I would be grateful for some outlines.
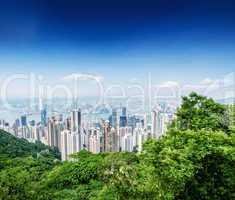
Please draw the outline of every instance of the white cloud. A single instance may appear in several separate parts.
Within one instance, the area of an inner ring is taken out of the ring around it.
[[[209,78],[206,78],[199,83],[202,85],[209,85],[214,83],[214,80],[213,80]]]
[[[165,82],[161,84],[160,83],[160,87],[179,87],[179,83],[174,81],[169,81]]]
[[[66,81],[71,80],[91,80],[102,81],[103,79],[103,77],[101,76],[89,74],[81,73],[74,73],[69,75],[68,75],[62,78],[62,79]]]
[[[209,80],[210,80],[211,83],[209,84],[204,84],[205,89],[204,90],[204,94],[215,98],[218,99],[222,99],[230,97],[235,97],[235,77],[234,73],[231,73],[227,75],[220,79],[215,80],[208,79],[206,79],[208,80],[203,82],[205,83],[209,83]]]
[[[203,95],[212,97],[216,99],[222,99],[230,97],[235,97],[235,74],[233,73],[227,74],[229,75],[224,76],[219,79],[212,79],[207,77],[200,82],[196,84],[185,84],[181,85],[177,82],[173,81],[170,81],[164,82],[158,86],[159,90],[161,87],[161,91],[164,91],[168,89],[166,88],[173,90],[178,89],[181,94],[183,95],[187,95],[191,92],[193,91],[198,92],[198,93]]]

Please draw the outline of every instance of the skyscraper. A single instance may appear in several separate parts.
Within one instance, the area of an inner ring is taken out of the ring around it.
[[[122,107],[122,116],[126,116],[127,115],[127,111],[126,107]]]
[[[21,116],[21,129],[22,137],[26,139],[27,138],[29,138],[29,133],[27,125],[27,119],[26,115],[22,115],[24,116]]]
[[[48,121],[48,125],[47,129],[48,127],[47,134],[47,141],[49,146],[55,146],[54,136],[55,134],[55,125],[54,118],[53,118]]]
[[[89,151],[91,151],[93,153],[100,153],[100,145],[101,133],[99,127],[98,129],[92,128],[89,132]]]
[[[136,117],[137,116],[128,116],[128,121],[127,119],[128,126],[132,127],[134,129],[136,126],[136,124],[138,120]]]
[[[24,116],[21,116],[21,126],[24,127],[22,126],[27,126],[27,119],[26,115],[22,115]]]
[[[61,134],[62,128],[61,124],[57,121],[56,121],[55,117],[53,117],[49,120],[48,125],[48,137],[47,135],[48,145],[51,146],[58,147],[60,150],[61,146]]]
[[[127,126],[127,117],[126,114],[127,114],[126,110],[127,112],[126,107],[122,107],[122,115],[120,117],[120,127],[123,127]]]
[[[81,126],[81,110],[79,109],[77,110],[73,110],[71,113],[71,130],[73,131],[80,132]]]
[[[117,116],[117,110],[115,109],[112,110],[111,122],[111,126],[115,128],[117,127],[118,123],[117,119],[118,121]]]
[[[18,119],[16,119],[14,123],[12,128],[13,128],[14,135],[17,136],[18,136],[18,133],[20,125],[20,120]]]
[[[109,121],[102,121],[101,129],[102,133],[101,144],[101,152],[105,152],[109,150],[110,138],[110,131],[111,129]]]
[[[46,126],[47,122],[47,112],[46,108],[44,108],[42,109],[40,115],[41,113],[41,124],[44,126]]]
[[[126,127],[127,125],[127,117],[125,116],[120,116],[120,127]]]
[[[69,130],[65,130],[61,132],[61,157],[62,161],[64,161],[68,159],[68,135],[70,132]]]

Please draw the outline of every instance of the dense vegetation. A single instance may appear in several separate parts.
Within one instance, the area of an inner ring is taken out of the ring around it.
[[[58,163],[60,158],[60,154],[57,149],[52,149],[41,143],[37,142],[34,144],[22,139],[17,138],[1,130],[0,133],[0,199],[12,199],[10,200],[19,199],[32,199],[32,195],[34,195],[38,184],[41,179],[46,176],[47,173]]]
[[[35,157],[39,155],[39,154],[43,155],[41,154],[47,155],[45,154],[51,155],[58,159],[60,159],[60,155],[59,151],[55,148],[50,148],[42,143],[38,141],[35,143],[31,143],[24,139],[20,139],[15,137],[14,136],[9,134],[2,130],[0,130],[0,155],[12,158],[21,157],[31,156]]]
[[[228,105],[227,109],[230,121],[229,119],[229,123],[230,127],[234,127],[235,125],[235,105]]]
[[[73,162],[61,162],[57,160],[58,156],[56,151],[50,149],[45,152],[46,147],[36,144],[36,146],[25,141],[17,139],[5,133],[1,132],[0,145],[1,162],[0,177],[0,199],[18,199],[63,200],[77,199],[86,200],[91,199],[102,200],[143,199],[158,200],[167,199],[212,200],[216,199],[227,200],[235,199],[235,132],[231,109],[225,106],[216,103],[211,99],[193,93],[189,96],[183,98],[182,106],[178,110],[176,114],[177,117],[170,126],[165,136],[158,140],[148,140],[144,145],[144,149],[140,154],[132,153],[105,153],[96,155],[83,151],[73,155]]]

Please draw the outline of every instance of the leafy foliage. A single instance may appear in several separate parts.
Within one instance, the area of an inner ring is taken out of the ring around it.
[[[227,107],[227,111],[229,116],[229,120],[230,118],[229,123],[230,127],[235,127],[235,105],[228,105]]]
[[[38,154],[42,154],[47,155],[45,154],[51,155],[58,159],[60,159],[60,154],[57,148],[50,148],[42,143],[38,141],[35,143],[31,143],[24,139],[20,139],[13,136],[14,135],[9,134],[2,130],[0,130],[0,155],[12,158],[28,156],[30,155],[34,157],[38,156]]]
[[[235,150],[234,133],[231,137],[221,132],[215,132],[202,130],[197,132],[190,130],[182,131],[174,130],[170,130],[167,136],[158,141],[150,140],[145,144],[145,149],[142,154],[144,163],[148,166],[152,166],[153,168],[155,179],[152,180],[152,184],[155,184],[156,189],[160,190],[164,194],[164,198],[160,196],[156,199],[231,199],[235,197]]]
[[[221,130],[227,132],[229,127],[229,117],[227,111],[226,106],[214,102],[214,100],[197,94],[197,93],[192,92],[188,97],[186,96],[182,98],[182,103],[181,107],[177,110],[176,116],[177,116],[176,120],[173,122],[172,127],[176,127],[181,130],[186,130],[188,129],[198,131],[196,130],[206,129],[210,129],[214,131],[219,130]]]
[[[143,151],[139,154],[126,152],[93,154],[84,150],[71,156],[71,162],[58,162],[59,155],[57,150],[49,148],[41,143],[31,144],[25,140],[16,138],[5,132],[1,131],[0,136],[0,199],[9,200],[75,200],[164,200],[180,200],[184,199],[191,200],[212,200],[216,199],[227,200],[235,199],[235,129],[231,124],[232,116],[231,107],[221,105],[216,103],[211,99],[193,93],[188,97],[183,97],[183,103],[176,113],[177,117],[168,130],[167,134],[158,140],[149,139],[144,145]]]

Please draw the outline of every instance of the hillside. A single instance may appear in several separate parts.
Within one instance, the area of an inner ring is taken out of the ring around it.
[[[24,157],[29,156],[33,156],[33,157],[37,156],[38,153],[48,152],[51,156],[53,156],[58,159],[60,158],[60,155],[57,149],[51,148],[41,143],[42,142],[31,143],[24,139],[17,138],[10,134],[2,130],[0,130],[0,154],[1,156],[5,156],[9,158]]]
[[[139,154],[126,152],[93,154],[86,151],[81,151],[73,156],[73,162],[62,162],[56,161],[54,156],[41,154],[41,156],[33,156],[37,153],[49,148],[44,145],[31,144],[24,140],[16,138],[4,132],[1,132],[1,155],[5,156],[1,158],[0,167],[0,199],[9,200],[110,200],[181,200],[185,199],[190,200],[228,200],[235,199],[235,129],[229,126],[229,121],[225,121],[227,112],[225,106],[216,103],[212,100],[198,95],[194,93],[188,97],[184,97],[182,105],[176,113],[177,117],[174,122],[170,126],[166,135],[158,140],[150,139],[144,144],[143,151]],[[6,159],[6,155],[11,156]]]

